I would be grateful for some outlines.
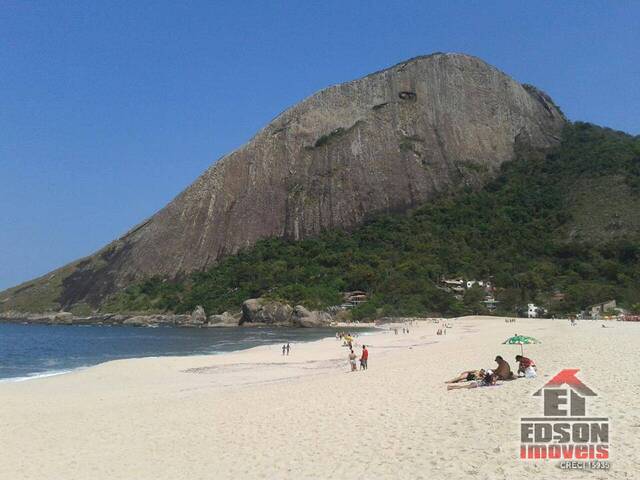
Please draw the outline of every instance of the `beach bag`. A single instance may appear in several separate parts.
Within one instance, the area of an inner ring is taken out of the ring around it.
[[[531,366],[530,366],[526,368],[524,372],[526,378],[536,378],[537,374],[536,370]]]

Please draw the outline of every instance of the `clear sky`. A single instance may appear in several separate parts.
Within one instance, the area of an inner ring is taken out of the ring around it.
[[[636,134],[640,131],[640,2],[620,1],[487,2],[483,1],[257,1],[43,1],[0,0],[0,289],[17,284],[98,249],[162,207],[219,157],[244,143],[278,113],[324,87],[362,76],[417,55],[439,51],[469,53],[480,57],[522,82],[532,83],[550,94],[571,120],[585,120]]]

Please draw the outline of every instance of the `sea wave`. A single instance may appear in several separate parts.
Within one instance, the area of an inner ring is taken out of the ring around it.
[[[60,370],[52,370],[30,374],[26,376],[14,377],[0,378],[0,383],[13,383],[20,382],[42,378],[57,376],[70,373],[81,369],[86,368],[85,366],[76,368]]]

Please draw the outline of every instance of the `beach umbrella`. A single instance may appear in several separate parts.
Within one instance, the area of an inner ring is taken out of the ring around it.
[[[524,355],[523,346],[525,344],[538,344],[542,342],[532,337],[525,336],[516,334],[512,337],[508,338],[505,342],[504,340],[503,344],[521,345],[521,354]]]

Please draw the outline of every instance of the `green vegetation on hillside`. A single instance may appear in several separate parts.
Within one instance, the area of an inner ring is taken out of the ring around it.
[[[504,165],[497,179],[480,191],[469,191],[437,201],[404,215],[382,215],[351,232],[327,231],[316,238],[295,242],[273,239],[265,240],[235,256],[228,257],[207,271],[195,273],[183,281],[173,282],[155,278],[130,287],[108,301],[104,309],[121,311],[164,310],[184,312],[202,304],[209,313],[238,309],[244,299],[263,295],[316,309],[341,303],[341,292],[355,289],[369,292],[371,300],[353,310],[354,319],[385,315],[459,314],[482,311],[481,295],[471,289],[461,301],[436,286],[443,276],[494,280],[502,313],[513,313],[515,307],[533,301],[545,305],[554,313],[577,311],[592,303],[613,298],[628,306],[640,303],[640,235],[637,229],[623,228],[627,218],[615,219],[622,227],[607,232],[605,218],[610,212],[593,207],[603,202],[601,189],[594,189],[594,201],[589,204],[589,191],[580,195],[581,215],[603,225],[604,235],[579,234],[580,224],[573,224],[575,187],[611,182],[612,177],[627,190],[630,200],[637,203],[640,196],[640,138],[583,123],[566,126],[561,146],[547,156],[532,152],[519,152],[517,159]],[[565,300],[556,304],[549,300],[553,292],[564,292]]]

